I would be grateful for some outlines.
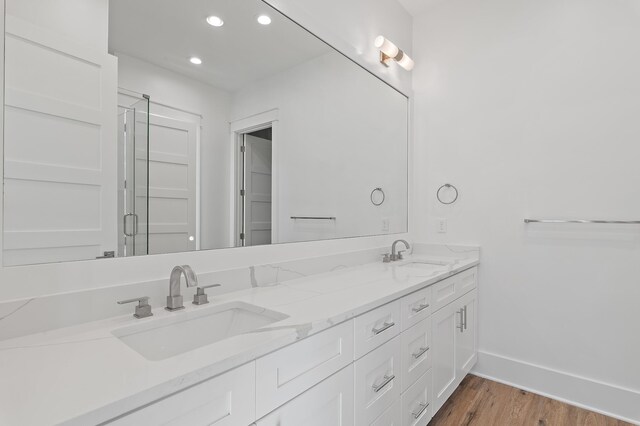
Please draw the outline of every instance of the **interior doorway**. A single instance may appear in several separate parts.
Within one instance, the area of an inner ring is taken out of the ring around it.
[[[239,207],[240,213],[239,246],[248,246],[272,244],[272,200],[273,152],[272,145],[273,137],[272,126],[241,134],[239,150],[240,150],[240,170],[238,174],[240,181],[240,198]]]

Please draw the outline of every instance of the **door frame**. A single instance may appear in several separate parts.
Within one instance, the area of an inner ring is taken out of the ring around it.
[[[271,243],[274,244],[279,242],[277,237],[279,228],[278,219],[279,193],[278,185],[279,175],[279,140],[278,135],[279,109],[273,109],[230,122],[230,145],[231,155],[229,204],[230,208],[229,215],[230,230],[229,237],[229,247],[241,247],[240,235],[242,223],[240,189],[243,170],[240,152],[240,147],[243,141],[243,135],[249,133],[271,127],[272,131],[272,199],[271,212],[272,220]]]

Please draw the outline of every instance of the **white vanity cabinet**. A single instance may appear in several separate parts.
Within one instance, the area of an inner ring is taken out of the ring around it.
[[[239,426],[297,426],[302,425],[332,426],[425,426],[458,386],[477,361],[477,268],[474,267],[398,299],[375,308],[354,318],[259,358],[255,361],[113,420],[112,425],[152,425],[159,424]]]

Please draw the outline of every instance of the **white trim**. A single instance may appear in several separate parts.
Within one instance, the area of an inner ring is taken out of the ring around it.
[[[4,250],[4,219],[3,215],[4,209],[4,139],[5,103],[5,59],[5,29],[6,15],[5,0],[0,0],[0,6],[3,14],[0,20],[0,34],[4,35],[0,44],[0,96],[2,100],[0,104],[0,178],[2,178],[2,190],[0,193],[0,281],[5,282],[1,279],[3,276],[3,270],[4,260],[3,256]]]
[[[575,406],[634,424],[640,425],[640,392],[630,389],[530,363],[499,355],[481,351],[478,355],[479,360],[471,373],[484,378],[515,387]]]
[[[237,196],[239,192],[238,182],[239,164],[238,147],[241,142],[240,138],[244,134],[270,127],[272,128],[272,229],[271,244],[275,244],[279,243],[278,235],[279,227],[278,219],[279,193],[279,152],[278,133],[279,109],[273,109],[230,122],[230,131],[231,157],[229,202],[230,210],[229,214],[230,222],[230,227],[229,244],[231,247],[238,246],[238,225]]]

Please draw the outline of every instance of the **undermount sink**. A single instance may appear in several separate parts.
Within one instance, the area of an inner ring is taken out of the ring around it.
[[[253,331],[272,323],[288,318],[287,315],[242,302],[236,302],[188,312],[183,311],[175,313],[172,317],[155,320],[115,330],[111,333],[134,350],[149,360],[156,361],[161,360],[205,346],[237,335]]]
[[[448,261],[428,260],[416,260],[412,261],[409,261],[399,266],[402,267],[418,269],[430,271],[440,271],[444,269],[450,269],[454,262]]]

